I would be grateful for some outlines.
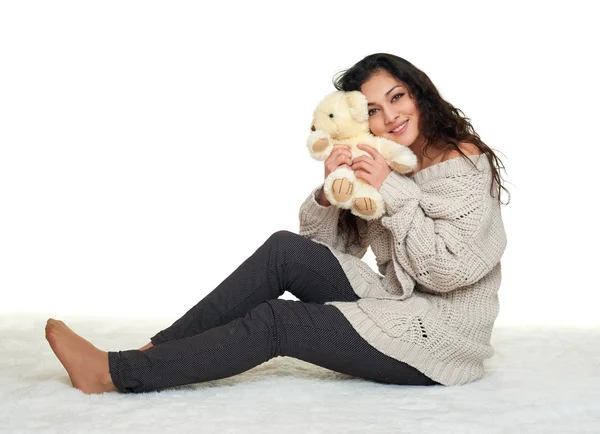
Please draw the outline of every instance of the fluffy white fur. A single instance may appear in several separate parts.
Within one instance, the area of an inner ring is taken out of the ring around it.
[[[0,432],[7,433],[222,433],[411,433],[479,434],[498,433],[600,433],[600,329],[531,328],[498,328],[491,339],[497,354],[486,362],[486,376],[481,380],[465,386],[421,388],[379,384],[338,373],[288,357],[276,358],[237,376],[205,383],[138,395],[111,393],[100,395],[86,395],[71,387],[67,375],[44,338],[45,315],[3,314],[0,319]],[[69,315],[60,317],[76,331],[104,350],[131,349],[146,343],[149,337],[177,318],[140,320],[120,318],[75,318]]]
[[[367,100],[363,94],[357,91],[351,92],[336,91],[326,96],[317,106],[313,114],[312,132],[307,141],[307,146],[311,157],[321,162],[328,158],[336,144],[349,145],[353,159],[363,155],[370,155],[357,148],[357,144],[366,144],[374,148],[382,154],[392,169],[404,174],[413,170],[417,164],[417,158],[409,148],[389,140],[374,136],[369,133]],[[340,202],[336,200],[332,192],[333,180],[343,178],[341,171],[347,172],[347,168],[340,168],[330,174],[324,184],[324,193],[330,203],[341,208],[350,209],[352,213],[366,220],[379,219],[385,212],[385,204],[379,191],[364,181],[353,176],[350,180],[354,186],[353,194],[348,201]],[[376,202],[376,214],[365,214],[353,205],[356,198],[369,198]],[[314,148],[322,145],[324,139],[327,143],[325,149],[319,150]],[[396,163],[407,167],[402,170],[390,163]]]
[[[333,183],[338,179],[346,178],[351,182],[356,184],[357,181],[353,171],[348,168],[343,167],[338,169],[332,173],[325,179],[324,184],[324,191],[331,191]],[[352,198],[345,202],[340,202],[336,200],[332,195],[329,200],[331,204],[339,207],[345,209],[350,209],[352,205]]]
[[[311,133],[307,141],[307,145],[309,152],[310,156],[314,159],[318,161],[325,161],[330,155],[334,145],[329,134],[320,130],[318,130]],[[316,143],[320,139],[324,139],[328,141],[328,145],[324,150],[320,152],[316,152],[313,148],[314,143]]]

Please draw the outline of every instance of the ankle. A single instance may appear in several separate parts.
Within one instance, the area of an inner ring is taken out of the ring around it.
[[[108,373],[104,373],[99,377],[99,381],[101,390],[106,391],[116,391],[118,390],[112,380],[112,377],[109,372]]]
[[[143,351],[150,348],[154,346],[152,343],[152,342],[149,343],[139,349],[141,351]]]

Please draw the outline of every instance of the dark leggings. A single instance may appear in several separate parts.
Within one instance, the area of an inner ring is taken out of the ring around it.
[[[406,385],[429,385],[438,384],[414,368],[382,353],[371,346],[360,336],[337,308],[323,303],[327,301],[355,301],[360,299],[353,291],[339,263],[328,248],[301,236],[287,231],[279,231],[274,234],[215,289],[172,325],[151,338],[154,346],[144,351],[132,350],[108,353],[110,373],[114,384],[122,392],[142,392],[224,378],[239,374],[278,356],[290,356],[338,372],[378,382]],[[277,299],[287,290],[301,301]]]

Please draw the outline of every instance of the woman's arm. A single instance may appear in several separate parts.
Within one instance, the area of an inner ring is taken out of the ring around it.
[[[360,258],[366,253],[369,244],[366,234],[361,245],[355,244],[347,247],[348,228],[340,230],[339,226],[341,213],[340,209],[330,204],[323,193],[323,184],[311,192],[311,193],[301,206],[299,213],[300,227],[299,234],[308,238],[321,242],[342,252],[351,254]],[[337,144],[324,164],[324,180],[328,178],[329,174],[341,167],[348,167],[352,162],[352,156],[348,146]],[[367,234],[366,222],[361,219],[356,220],[361,233]]]
[[[380,189],[389,212],[381,220],[382,226],[390,230],[393,240],[394,260],[427,290],[436,293],[445,293],[474,283],[482,278],[499,262],[506,245],[506,237],[502,223],[498,201],[489,195],[490,170],[469,170],[428,181],[420,187],[410,178],[391,172]]]
[[[346,245],[348,234],[346,230],[340,231],[338,224],[341,212],[340,208],[330,205],[326,205],[327,201],[322,193],[322,185],[313,190],[301,206],[299,212],[299,219],[300,223],[299,234],[306,237],[326,244],[342,252],[351,254],[360,258],[364,256],[368,248],[368,240],[366,235],[363,236],[363,241],[362,245],[354,244],[348,247]],[[356,219],[361,233],[366,234],[366,222],[361,219]]]

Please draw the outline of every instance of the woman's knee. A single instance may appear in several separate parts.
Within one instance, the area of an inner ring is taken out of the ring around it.
[[[268,300],[261,303],[256,306],[249,311],[244,318],[245,321],[249,321],[248,326],[252,328],[255,332],[259,329],[263,329],[265,333],[262,335],[268,337],[269,341],[268,349],[270,358],[276,357],[282,355],[282,351],[281,336],[279,332],[282,327],[282,318],[279,305],[276,300]]]
[[[281,230],[273,233],[267,240],[267,242],[281,244],[289,244],[293,242],[297,242],[299,238],[300,239],[304,239],[304,237],[290,231],[285,230]]]
[[[285,230],[281,230],[274,233],[268,238],[267,242],[272,248],[276,248],[277,251],[299,253],[309,252],[309,254],[321,249],[326,249],[325,247],[307,238],[293,232]]]
[[[285,355],[288,342],[289,327],[293,328],[300,325],[307,326],[312,325],[314,312],[315,308],[312,304],[308,304],[293,300],[275,299],[264,301],[252,309],[248,314],[248,319],[260,322],[266,328],[271,332],[267,334],[272,338],[273,348],[273,356]],[[304,329],[303,326],[298,328]]]

